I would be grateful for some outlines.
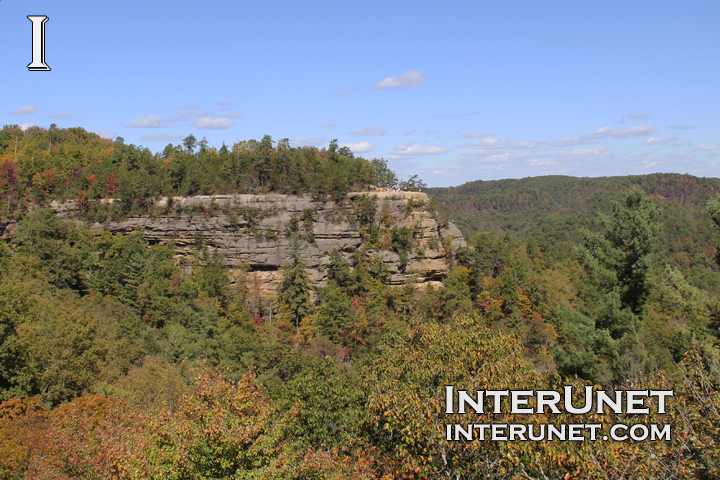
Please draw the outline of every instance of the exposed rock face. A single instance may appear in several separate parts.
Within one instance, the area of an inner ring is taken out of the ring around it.
[[[174,242],[179,255],[189,255],[201,242],[222,255],[225,265],[232,269],[248,264],[265,282],[277,279],[280,267],[290,259],[289,251],[290,235],[297,234],[304,240],[301,254],[311,272],[313,282],[319,287],[326,278],[325,268],[330,262],[330,253],[337,248],[352,265],[352,255],[357,249],[378,257],[387,265],[390,274],[389,283],[400,286],[413,279],[418,282],[439,281],[448,271],[450,258],[456,249],[465,244],[459,229],[452,223],[444,227],[439,224],[430,210],[428,195],[420,192],[363,192],[348,194],[348,200],[339,203],[314,201],[308,196],[295,196],[275,194],[253,195],[225,195],[164,198],[155,203],[154,215],[132,216],[118,222],[94,223],[90,229],[105,229],[115,234],[144,230],[146,239],[152,243]],[[76,201],[54,202],[51,206],[61,217],[75,218]],[[404,247],[393,246],[393,228],[396,238],[405,238]]]

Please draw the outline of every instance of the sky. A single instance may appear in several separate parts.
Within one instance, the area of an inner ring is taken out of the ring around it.
[[[72,2],[0,0],[0,123],[81,128],[160,152],[191,134],[215,147],[270,135],[276,141],[287,137],[293,146],[312,145],[325,148],[333,138],[359,156],[385,159],[402,180],[416,173],[428,186],[454,186],[470,181],[547,175],[606,176],[671,172],[718,178],[720,169],[720,2],[714,1],[462,1],[329,1],[195,2],[179,1]],[[51,71],[28,71],[32,59],[32,24],[27,15],[45,15],[45,60]]]

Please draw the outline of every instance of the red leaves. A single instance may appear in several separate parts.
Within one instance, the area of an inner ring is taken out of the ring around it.
[[[118,190],[119,186],[119,181],[118,179],[115,175],[111,174],[107,176],[106,185],[106,189],[107,193],[112,195],[113,194]]]
[[[2,163],[0,163],[0,187],[2,187],[6,184],[12,186],[16,185],[18,178],[18,166],[11,160],[7,159]]]

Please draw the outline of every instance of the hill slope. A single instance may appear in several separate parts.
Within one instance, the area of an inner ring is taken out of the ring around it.
[[[639,176],[584,178],[553,176],[470,182],[457,187],[427,189],[439,207],[446,210],[467,238],[481,231],[489,231],[501,236],[507,233],[529,244],[535,245],[555,258],[562,258],[579,242],[581,231],[586,228],[592,231],[599,231],[598,216],[609,214],[612,201],[619,201],[630,186],[637,185],[654,198],[662,213],[663,228],[659,248],[667,252],[671,262],[678,267],[698,286],[707,288],[718,280],[707,278],[711,272],[716,273],[717,269],[712,259],[719,241],[717,231],[706,209],[707,201],[720,193],[720,179],[674,174],[652,174]]]

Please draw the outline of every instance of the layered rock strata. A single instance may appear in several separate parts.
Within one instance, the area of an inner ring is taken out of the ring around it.
[[[429,207],[429,196],[420,192],[352,192],[341,202],[315,201],[309,196],[296,196],[276,194],[250,195],[224,195],[163,198],[156,202],[150,214],[91,224],[90,229],[105,229],[114,234],[125,234],[141,229],[150,243],[174,243],[179,257],[190,255],[201,243],[220,254],[225,265],[233,270],[247,264],[264,283],[276,280],[281,266],[290,260],[290,239],[295,234],[303,240],[300,252],[316,286],[322,285],[327,276],[326,271],[332,250],[338,250],[351,265],[354,251],[380,258],[388,268],[390,285],[403,285],[412,281],[420,283],[439,280],[447,274],[451,257],[457,248],[466,244],[455,224],[440,225]],[[77,218],[77,205],[75,201],[52,202],[51,206],[60,216],[73,220]]]

